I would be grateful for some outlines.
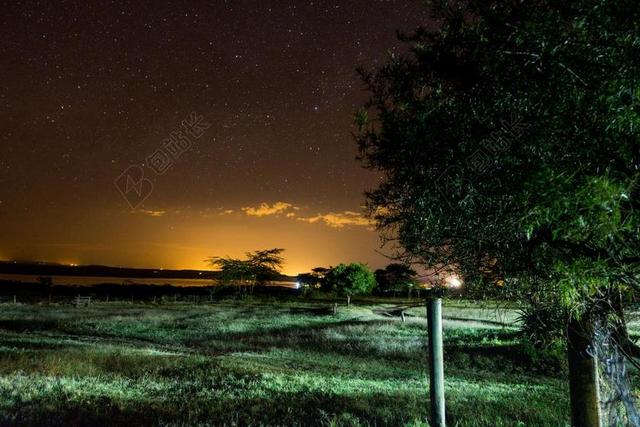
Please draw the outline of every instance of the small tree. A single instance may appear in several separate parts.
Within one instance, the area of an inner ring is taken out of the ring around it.
[[[366,264],[358,263],[352,263],[348,264],[340,264],[332,269],[326,274],[325,279],[326,287],[330,290],[347,297],[347,303],[349,304],[351,295],[357,295],[370,294],[376,285],[375,277],[373,273]]]
[[[419,283],[416,271],[407,265],[398,263],[393,263],[388,265],[385,269],[376,270],[375,275],[378,286],[378,290],[384,293],[392,292],[395,297],[397,292],[407,292],[408,297],[410,297],[413,290],[419,288]]]

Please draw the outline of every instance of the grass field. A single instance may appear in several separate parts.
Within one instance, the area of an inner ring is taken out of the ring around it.
[[[206,305],[134,305],[102,302],[83,309],[65,305],[0,305],[0,425],[260,425],[427,426],[428,388],[426,368],[424,308],[412,309],[406,322],[373,313],[382,306],[373,304],[341,307],[335,316],[324,310],[326,303],[297,301],[233,300]],[[446,302],[444,311],[447,415],[450,426],[559,426],[568,425],[568,394],[562,357],[541,356],[518,341],[516,328],[507,325],[514,320],[515,311],[483,308],[470,304]]]

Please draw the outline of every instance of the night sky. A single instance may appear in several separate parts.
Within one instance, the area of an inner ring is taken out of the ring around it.
[[[394,30],[409,31],[427,22],[427,11],[420,1],[220,1],[150,2],[5,2],[0,20],[0,118],[0,259],[24,259],[141,267],[207,268],[203,260],[210,255],[240,256],[245,251],[275,247],[286,247],[287,274],[342,262],[363,261],[376,268],[388,262],[378,253],[379,237],[362,215],[363,191],[376,185],[377,177],[354,160],[358,151],[351,135],[354,111],[362,105],[367,96],[354,71],[356,65],[376,66],[401,49]],[[166,156],[172,139],[185,143],[179,156]],[[196,120],[197,130],[187,130]]]

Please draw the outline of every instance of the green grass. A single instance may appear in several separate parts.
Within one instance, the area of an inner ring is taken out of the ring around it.
[[[96,304],[91,307],[0,305],[0,425],[262,425],[427,426],[428,384],[426,369],[424,308],[411,309],[405,323],[373,313],[382,304],[371,303],[340,308],[338,315],[324,314],[325,303],[297,301],[282,302],[252,300],[240,302],[228,301],[205,306]],[[511,324],[515,317],[513,309],[494,310],[467,303],[449,302],[445,304],[445,357],[447,416],[452,426],[560,426],[568,424],[568,393],[561,358],[539,355],[520,343]]]

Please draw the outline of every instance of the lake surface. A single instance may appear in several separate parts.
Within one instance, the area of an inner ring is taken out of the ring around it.
[[[66,285],[91,286],[103,284],[113,284],[130,285],[134,284],[143,285],[170,285],[178,287],[196,287],[200,286],[204,287],[218,284],[216,280],[208,279],[159,278],[137,278],[115,277],[79,276],[46,275],[52,279],[54,285]],[[0,274],[0,281],[20,282],[31,283],[38,283],[41,275],[15,274]],[[295,289],[297,287],[295,282],[285,281],[270,282],[269,286],[285,287]]]

